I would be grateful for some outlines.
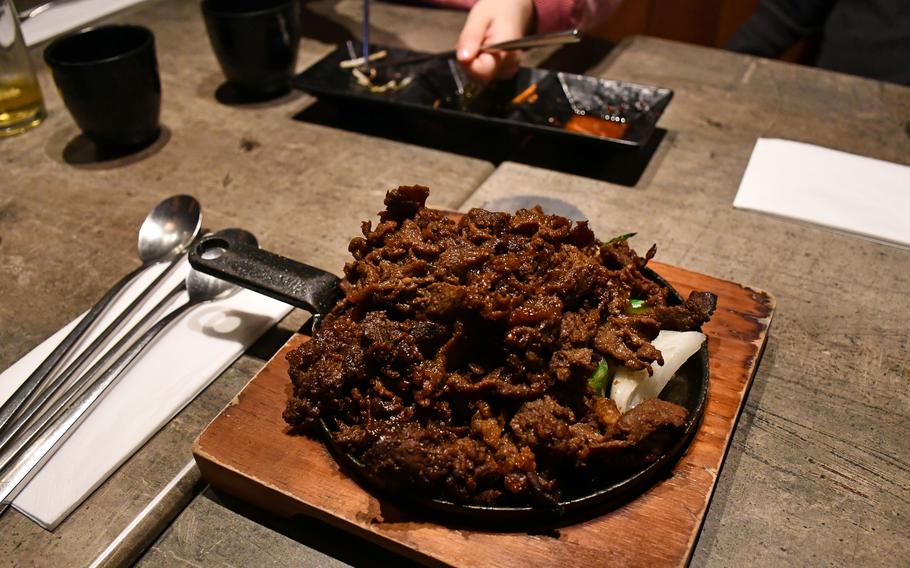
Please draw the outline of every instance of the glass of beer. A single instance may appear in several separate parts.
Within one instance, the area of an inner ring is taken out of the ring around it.
[[[46,115],[43,99],[20,29],[16,11],[11,0],[0,0],[0,137],[18,134],[40,124]]]

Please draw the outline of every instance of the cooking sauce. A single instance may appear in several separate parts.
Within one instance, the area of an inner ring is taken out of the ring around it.
[[[597,136],[599,137],[621,139],[628,128],[628,123],[609,120],[594,116],[582,115],[573,115],[566,123],[563,128],[570,131]]]

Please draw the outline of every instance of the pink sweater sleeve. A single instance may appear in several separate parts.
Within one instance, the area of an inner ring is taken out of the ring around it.
[[[568,29],[576,27],[585,30],[595,27],[607,19],[623,0],[533,0],[537,17],[537,33],[544,33]],[[468,10],[475,4],[477,0],[427,0],[427,3],[443,7],[463,9]]]
[[[585,30],[595,27],[605,21],[616,9],[621,4],[622,0],[533,0],[537,17],[537,33],[545,33],[574,28]]]
[[[461,9],[466,11],[470,10],[477,1],[478,0],[426,0],[426,4],[447,8]]]

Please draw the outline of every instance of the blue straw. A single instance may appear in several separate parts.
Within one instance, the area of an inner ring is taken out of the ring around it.
[[[363,22],[362,45],[362,55],[366,64],[369,55],[369,32],[370,28],[369,21],[369,0],[363,0]]]

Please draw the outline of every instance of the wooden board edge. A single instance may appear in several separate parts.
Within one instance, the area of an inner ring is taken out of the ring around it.
[[[738,403],[736,412],[725,432],[717,469],[714,473],[710,487],[706,494],[695,529],[692,533],[687,544],[685,557],[681,559],[679,566],[684,567],[689,565],[698,540],[701,535],[708,509],[716,491],[718,482],[732,444],[732,439],[735,433],[751,389],[770,334],[770,327],[774,311],[776,307],[776,300],[772,295],[759,291],[763,297],[767,298],[770,304],[767,316],[760,318],[759,322],[763,324],[759,337],[752,344],[756,346],[756,353],[752,358],[748,372],[747,380]],[[743,285],[744,289],[754,290]]]
[[[647,266],[666,280],[672,285],[672,278],[664,277],[660,270],[665,269],[671,272],[683,272],[702,277],[706,277],[724,284],[744,289],[750,292],[755,300],[766,309],[769,314],[776,309],[777,301],[776,297],[773,293],[758,287],[728,279],[662,262],[655,260],[651,260]]]
[[[303,515],[326,523],[335,528],[378,545],[390,551],[426,566],[445,568],[453,568],[450,565],[390,538],[375,538],[375,533],[330,512],[307,504],[268,482],[246,474],[226,464],[221,463],[203,450],[194,447],[193,456],[203,478],[214,488],[247,503],[255,503],[255,506],[291,522],[295,516]],[[253,499],[245,489],[251,482],[260,488]]]

